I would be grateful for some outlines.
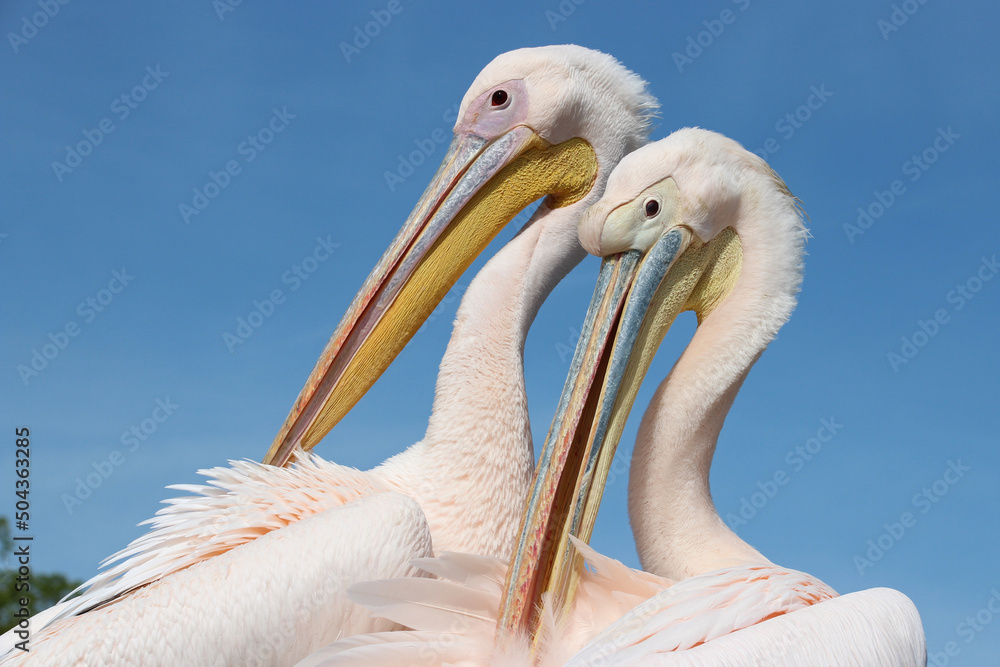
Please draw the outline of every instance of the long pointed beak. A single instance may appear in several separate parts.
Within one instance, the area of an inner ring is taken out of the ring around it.
[[[589,541],[604,488],[620,437],[637,393],[657,349],[677,315],[687,309],[701,310],[705,305],[702,300],[719,283],[731,282],[733,266],[738,271],[740,252],[738,238],[729,229],[709,244],[701,244],[687,228],[678,226],[666,231],[644,255],[633,250],[605,258],[559,407],[542,452],[533,491],[526,509],[518,549],[512,560],[498,624],[498,642],[522,632],[534,633],[542,594],[549,593],[562,605],[571,604],[582,563],[571,546],[570,535]],[[713,267],[723,267],[717,274]]]
[[[591,189],[597,172],[597,161],[590,144],[579,138],[551,146],[527,126],[518,126],[491,141],[473,134],[457,134],[436,174],[398,234],[358,292],[327,345],[263,461],[273,465],[286,465],[296,450],[307,451],[314,447],[372,386],[432,312],[458,278],[503,227],[525,206],[548,194],[553,208],[578,201]]]
[[[498,638],[533,628],[532,615],[541,591],[536,590],[540,576],[547,574],[553,542],[558,542],[563,517],[553,516],[559,507],[567,507],[573,487],[565,482],[579,471],[583,445],[577,441],[588,434],[595,407],[588,399],[596,395],[592,390],[595,383],[600,387],[610,354],[610,343],[614,339],[617,323],[642,256],[637,250],[611,256],[603,261],[594,293],[588,310],[556,413],[542,448],[533,488],[527,504],[517,549],[508,569],[505,598],[498,620]]]

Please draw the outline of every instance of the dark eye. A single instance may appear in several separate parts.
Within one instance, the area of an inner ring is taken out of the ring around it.
[[[645,204],[645,213],[647,217],[654,217],[659,211],[659,205],[658,201],[654,199],[649,199]]]
[[[502,89],[498,89],[492,94],[491,101],[491,105],[494,107],[502,107],[506,105],[509,99],[509,97],[506,91]]]

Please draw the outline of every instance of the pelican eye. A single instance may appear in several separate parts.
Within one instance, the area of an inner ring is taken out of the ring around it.
[[[498,89],[491,95],[491,106],[495,108],[504,108],[509,103],[509,95],[504,89]]]
[[[649,199],[645,204],[645,213],[647,217],[654,217],[659,211],[659,202],[655,199]]]

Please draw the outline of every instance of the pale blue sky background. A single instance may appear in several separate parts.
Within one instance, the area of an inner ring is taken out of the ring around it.
[[[439,3],[402,1],[402,11],[348,63],[339,46],[387,3],[243,3],[220,18],[212,2],[68,4],[35,33],[23,23],[41,10],[35,1],[0,5],[2,120],[0,276],[3,304],[2,388],[5,484],[0,514],[13,512],[14,426],[32,428],[31,493],[35,567],[88,578],[98,562],[143,532],[134,525],[155,513],[169,483],[197,482],[196,469],[262,456],[344,308],[415,202],[444,152],[442,145],[392,192],[384,174],[437,129],[481,68],[498,53],[525,46],[572,42],[610,52],[649,81],[664,108],[655,139],[688,124],[721,131],[752,149],[772,148],[769,160],[804,203],[812,232],[800,307],[748,379],[722,434],[711,481],[719,512],[732,515],[780,470],[788,480],[738,532],[775,562],[811,572],[844,593],[873,586],[898,587],[921,609],[932,655],[956,641],[950,664],[983,665],[1000,654],[1000,618],[981,612],[976,631],[961,623],[984,608],[1000,585],[997,338],[1000,279],[985,281],[961,309],[951,293],[1000,250],[997,218],[998,13],[995,2],[905,4],[916,12],[886,39],[877,22],[892,20],[890,2],[809,3],[789,2],[640,3],[587,0],[558,23],[559,2]],[[420,438],[429,413],[434,379],[465,278],[378,384],[317,451],[340,462],[368,468]],[[540,314],[526,347],[526,368],[536,444],[547,430],[599,263],[590,257],[561,284]],[[594,544],[631,564],[637,563],[625,515],[625,483],[621,477],[608,490]],[[230,352],[222,337],[276,288],[287,297],[245,343]],[[242,169],[189,225],[177,209],[232,159]],[[115,129],[60,182],[51,165],[107,118]],[[949,319],[897,373],[886,358],[941,308]],[[636,404],[642,407],[694,330],[687,317],[664,347]],[[63,497],[117,449],[124,459],[91,495],[68,514]],[[23,381],[18,369],[70,322],[80,330],[38,375]],[[121,434],[152,416],[158,398],[179,406],[134,452],[120,443]],[[917,520],[877,561],[860,573],[856,561],[906,511]],[[295,116],[251,163],[238,146],[269,123],[275,108]],[[864,233],[849,240],[844,228],[898,179],[896,200]],[[313,252],[318,236],[340,245],[297,289],[281,277]],[[77,309],[123,269],[135,278],[99,314]],[[730,24],[679,71],[675,58],[728,8]],[[843,425],[811,460],[796,464],[794,450],[816,435],[825,418]],[[142,83],[149,66],[167,74],[124,119],[119,97]],[[942,478],[951,461],[969,468],[936,503],[913,498]],[[950,130],[953,139],[920,176],[905,164]],[[808,102],[814,86],[825,98],[798,127],[781,120]],[[621,445],[631,450],[638,409]],[[484,258],[516,232],[511,225]]]

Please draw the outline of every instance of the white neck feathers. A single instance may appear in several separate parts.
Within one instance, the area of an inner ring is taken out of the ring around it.
[[[760,189],[774,194],[765,200],[744,197],[731,224],[739,236],[743,251],[742,272],[728,297],[700,324],[690,344],[655,394],[641,422],[633,457],[629,489],[629,512],[643,568],[658,575],[678,579],[736,564],[767,563],[767,559],[735,535],[719,517],[711,498],[709,476],[712,458],[725,417],[750,369],[794,309],[802,274],[801,259],[805,233],[794,200],[784,192],[777,192],[773,182]]]
[[[377,472],[419,501],[430,523],[436,551],[449,550],[509,558],[534,467],[534,457],[523,372],[523,352],[528,329],[551,290],[585,255],[575,235],[575,220],[581,213],[572,206],[551,211],[543,204],[524,228],[489,261],[470,284],[458,310],[452,336],[439,368],[433,410],[424,439],[403,453],[388,460]]]

